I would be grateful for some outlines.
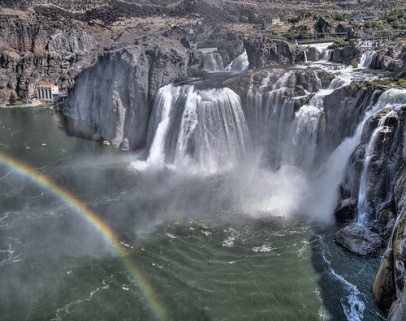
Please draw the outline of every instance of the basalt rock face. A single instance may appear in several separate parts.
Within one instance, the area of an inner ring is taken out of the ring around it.
[[[389,312],[388,319],[386,320],[391,321],[403,321],[405,320],[406,310],[406,288],[404,291],[403,289],[401,296],[393,303]]]
[[[332,55],[332,61],[335,62],[339,63],[350,64],[354,63],[360,59],[362,53],[360,49],[353,43],[350,42],[350,45],[346,46],[343,48],[338,48],[333,50]]]
[[[355,82],[347,86],[342,87],[324,98],[324,111],[326,123],[326,137],[329,137],[320,148],[328,153],[335,149],[342,141],[345,137],[349,137],[353,135],[358,123],[361,121],[366,110],[376,103],[377,100],[385,88],[376,87],[367,82]]]
[[[388,253],[381,264],[381,269],[383,269],[390,264],[392,264],[392,273],[390,274],[391,278],[385,284],[391,284],[393,288],[391,293],[394,299],[396,299],[391,306],[388,317],[388,321],[401,321],[405,320],[406,310],[406,226],[406,171],[404,167],[399,174],[399,177],[396,183],[394,195],[395,195],[395,202],[397,209],[397,218],[393,235],[391,235],[392,246],[393,250]],[[378,303],[386,303],[387,299],[379,301],[380,297],[375,297]],[[374,284],[380,282],[379,275],[375,280]],[[402,157],[406,156],[403,150]]]
[[[55,26],[44,25],[32,17],[21,14],[19,15],[0,15],[0,28],[2,32],[0,36],[0,100],[6,100],[10,91],[18,92],[22,91],[26,94],[31,95],[35,93],[35,87],[40,81],[52,82],[63,88],[71,87],[74,78],[81,69],[90,62],[93,53],[97,51],[99,44],[91,35],[82,30],[76,29],[68,25],[64,26],[60,23],[60,29]]]
[[[258,37],[244,40],[244,46],[247,52],[250,68],[260,68],[269,65],[286,65],[304,61],[304,57],[303,53],[304,49],[290,44],[284,41],[272,39],[265,37]]]
[[[376,233],[372,232],[369,228],[352,225],[349,225],[342,229],[337,232],[335,238],[336,242],[349,250],[354,253],[365,256],[366,255],[377,254],[380,249],[382,244],[381,237]]]
[[[94,65],[84,71],[77,77],[75,87],[64,104],[63,113],[71,118],[84,121],[94,129],[97,137],[110,141],[115,147],[119,147],[135,149],[141,147],[145,141],[150,112],[150,107],[154,96],[159,88],[177,79],[185,77],[187,64],[186,55],[175,50],[149,46],[134,46],[120,50],[102,54]]]
[[[394,321],[402,320],[405,303],[403,292],[406,278],[406,171],[404,164],[406,153],[404,142],[406,135],[406,106],[395,105],[394,107],[386,107],[373,113],[364,124],[360,145],[356,148],[350,159],[347,177],[340,188],[341,196],[340,204],[348,205],[347,207],[339,205],[336,210],[336,216],[343,218],[347,217],[351,220],[359,222],[365,226],[357,226],[364,231],[368,231],[380,236],[383,241],[382,246],[389,248],[385,256],[375,280],[373,288],[374,297],[379,307],[387,310],[395,299],[388,319]],[[366,246],[365,251],[359,252],[357,243],[365,246],[365,242],[352,242],[352,236],[347,234],[343,230],[338,233],[341,244],[357,254],[366,255],[375,252],[374,247]],[[390,97],[383,94],[377,104],[383,99]],[[356,246],[347,246],[349,243]]]
[[[375,69],[379,69],[386,70],[392,72],[396,75],[404,75],[406,72],[406,47],[396,46],[398,47],[388,47],[382,48],[376,52],[371,62],[370,68]]]
[[[394,210],[393,188],[395,181],[396,173],[399,173],[402,163],[403,139],[404,125],[406,114],[405,108],[385,108],[374,114],[366,121],[361,138],[361,142],[352,155],[350,159],[350,164],[347,177],[341,187],[342,199],[357,199],[358,203],[363,201],[366,221],[378,221],[383,220],[384,224],[386,219],[382,214],[385,209]],[[361,188],[365,188],[365,193],[361,192],[363,200],[359,200]]]
[[[118,49],[136,44],[143,44],[147,45],[159,43],[168,47],[181,48],[179,33],[167,34],[173,29],[168,22],[179,21],[175,29],[182,32],[183,36],[187,35],[192,20],[195,26],[197,19],[203,19],[211,25],[225,21],[237,19],[225,11],[222,5],[210,2],[190,0],[177,1],[169,0],[131,0],[127,1],[113,0],[108,1],[94,0],[85,1],[67,0],[40,0],[18,1],[5,0],[1,2],[0,21],[0,102],[6,103],[11,92],[35,95],[35,87],[41,82],[55,83],[64,93],[73,87],[75,77],[95,60],[100,52]],[[230,50],[224,53],[224,58],[230,60],[243,51],[241,37],[229,34],[227,40]],[[185,19],[191,19],[185,26]],[[152,18],[148,22],[145,18]]]

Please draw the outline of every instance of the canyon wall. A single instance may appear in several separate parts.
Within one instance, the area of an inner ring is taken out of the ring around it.
[[[142,147],[145,142],[152,102],[156,92],[161,87],[177,79],[184,78],[186,74],[187,59],[185,54],[172,49],[150,46],[134,46],[127,48],[102,54],[94,65],[88,68],[77,77],[75,87],[63,107],[64,114],[71,118],[84,121],[96,131],[96,137],[109,141],[116,147],[136,149]]]

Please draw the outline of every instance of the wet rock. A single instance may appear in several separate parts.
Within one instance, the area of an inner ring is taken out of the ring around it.
[[[345,227],[337,232],[335,236],[335,239],[337,243],[355,254],[363,256],[375,254],[381,249],[382,243],[381,237],[378,234],[374,233],[367,227],[358,226],[354,225],[350,225]]]
[[[128,151],[130,148],[130,144],[128,138],[124,138],[124,139],[121,144],[120,147],[121,150],[124,151]]]
[[[405,321],[406,319],[406,287],[402,292],[399,298],[395,301],[393,303],[390,309],[387,320],[390,321]]]
[[[385,256],[381,264],[377,274],[374,281],[372,290],[375,301],[379,308],[383,310],[388,310],[390,307],[395,297],[394,275],[393,264],[393,252],[389,251]]]
[[[354,133],[358,123],[361,121],[367,108],[375,103],[383,92],[382,88],[373,87],[370,83],[361,82],[355,83],[356,82],[336,90],[331,94],[325,97],[324,102],[324,110],[326,122],[326,132],[324,136],[330,138],[324,140],[320,147],[325,149],[329,153],[340,144],[344,138],[351,137]]]
[[[353,222],[355,218],[356,214],[357,204],[357,200],[354,198],[346,198],[348,199],[341,200],[338,204],[335,210],[335,215],[336,221],[342,223],[346,223]]]

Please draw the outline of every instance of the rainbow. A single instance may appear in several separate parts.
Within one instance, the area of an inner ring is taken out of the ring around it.
[[[128,271],[141,290],[152,311],[158,319],[163,321],[168,320],[167,313],[155,294],[147,279],[143,275],[141,271],[130,258],[125,247],[121,243],[111,228],[105,223],[94,213],[70,193],[54,183],[48,178],[19,161],[12,158],[4,153],[0,152],[0,164],[10,168],[14,170],[25,177],[29,178],[32,182],[49,191],[55,196],[63,201],[74,210],[75,213],[79,215],[82,220],[94,227],[107,243],[111,245],[119,255]]]

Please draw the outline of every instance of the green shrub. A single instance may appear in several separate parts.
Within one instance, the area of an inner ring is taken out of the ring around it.
[[[16,94],[15,96],[14,92],[11,92],[9,96],[9,104],[12,105],[16,104]]]
[[[328,47],[329,49],[333,49],[342,48],[348,45],[348,41],[347,43],[344,39],[340,38],[336,38],[333,44]]]

